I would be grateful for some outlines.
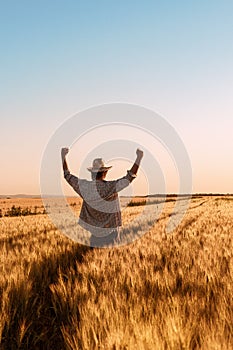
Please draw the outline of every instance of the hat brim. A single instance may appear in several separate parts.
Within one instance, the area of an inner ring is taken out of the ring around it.
[[[113,167],[111,166],[107,166],[109,167],[102,167],[98,168],[88,167],[87,169],[88,171],[97,173],[98,172],[103,172],[108,170]]]

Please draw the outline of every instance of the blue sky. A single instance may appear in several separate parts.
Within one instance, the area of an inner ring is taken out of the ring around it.
[[[193,168],[195,192],[233,192],[232,177],[232,150],[233,111],[232,102],[233,80],[233,47],[232,43],[233,31],[233,1],[96,1],[59,1],[0,1],[0,101],[0,116],[1,120],[0,139],[3,172],[0,183],[0,193],[38,193],[40,164],[43,151],[50,136],[68,117],[81,110],[97,104],[113,102],[126,102],[138,104],[152,109],[164,116],[175,128],[183,140],[190,155]]]

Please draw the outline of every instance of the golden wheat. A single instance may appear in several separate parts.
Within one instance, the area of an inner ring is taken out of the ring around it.
[[[91,249],[72,241],[57,230],[46,215],[39,215],[23,217],[0,217],[0,242],[1,246],[0,269],[0,339],[1,349],[73,349],[107,349],[195,349],[212,350],[233,348],[232,256],[233,208],[232,197],[213,197],[193,198],[189,209],[179,227],[170,234],[166,234],[166,225],[171,213],[174,203],[168,201],[156,222],[145,235],[131,244],[116,248],[100,249]],[[125,225],[129,225],[125,233],[136,232],[150,222],[143,222],[142,217],[135,226],[135,218],[143,211],[141,206],[132,206],[123,210],[123,220]],[[42,206],[41,200],[17,200],[1,200],[0,205],[3,212],[13,204],[23,206]],[[77,214],[80,208],[80,200],[70,198],[69,203],[77,203],[71,207]],[[157,204],[151,203],[151,209],[155,208]]]

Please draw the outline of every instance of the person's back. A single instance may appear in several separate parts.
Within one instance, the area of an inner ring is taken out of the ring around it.
[[[62,157],[64,176],[66,180],[81,197],[83,201],[80,213],[79,222],[80,225],[91,233],[90,246],[105,246],[113,243],[117,240],[119,240],[119,228],[122,224],[120,206],[118,194],[121,190],[128,186],[136,176],[139,165],[143,155],[143,151],[137,150],[137,159],[129,172],[122,178],[112,181],[106,181],[105,179],[107,172],[111,167],[106,167],[102,159],[98,158],[93,161],[93,166],[87,169],[91,172],[92,177],[91,181],[79,178],[71,174],[70,175],[65,157],[68,152],[67,148],[62,149]]]

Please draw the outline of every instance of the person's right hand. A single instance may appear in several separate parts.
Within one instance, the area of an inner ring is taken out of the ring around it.
[[[143,151],[142,150],[138,148],[136,151],[137,157],[141,159],[143,156]]]
[[[69,148],[67,147],[61,149],[61,155],[63,159],[69,152]]]

